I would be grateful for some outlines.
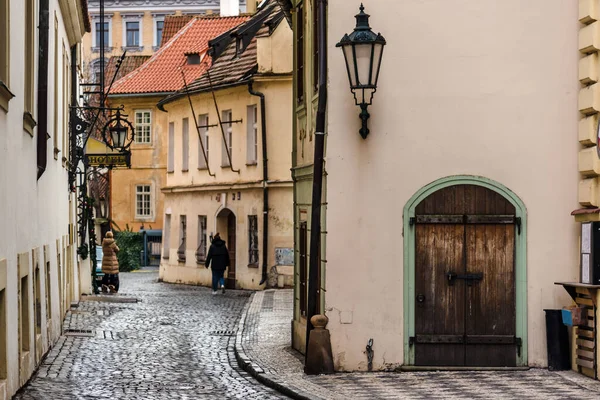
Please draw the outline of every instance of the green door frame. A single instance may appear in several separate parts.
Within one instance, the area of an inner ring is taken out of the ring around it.
[[[404,365],[414,365],[414,346],[410,346],[409,339],[415,335],[415,227],[410,225],[410,218],[415,216],[415,207],[429,195],[443,188],[456,185],[475,185],[485,187],[498,193],[508,200],[515,208],[517,217],[521,217],[521,233],[516,235],[515,252],[516,306],[516,336],[522,340],[521,355],[517,355],[517,366],[528,366],[527,313],[527,219],[527,213],[525,205],[518,196],[502,184],[486,178],[477,176],[457,175],[439,179],[425,186],[412,196],[405,206],[403,212],[404,252],[404,284],[403,288],[404,296]]]

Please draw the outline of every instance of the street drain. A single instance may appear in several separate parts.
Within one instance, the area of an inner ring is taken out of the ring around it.
[[[64,336],[68,336],[89,337],[94,337],[96,333],[92,330],[78,329],[66,329],[64,332]]]
[[[211,330],[210,335],[215,336],[231,336],[235,335],[235,331],[231,330],[219,330],[217,331],[212,331]]]
[[[236,295],[236,297],[250,297],[252,293],[250,292],[237,292]]]

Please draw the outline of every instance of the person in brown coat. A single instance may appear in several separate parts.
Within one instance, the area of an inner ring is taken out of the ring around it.
[[[119,271],[119,265],[117,255],[119,249],[113,237],[113,233],[109,230],[103,240],[102,245],[103,254],[102,263],[102,271],[104,275],[102,279],[102,292],[112,292],[117,293],[119,288],[119,279],[118,275]]]

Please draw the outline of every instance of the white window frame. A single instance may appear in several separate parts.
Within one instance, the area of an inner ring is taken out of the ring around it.
[[[143,15],[137,14],[122,14],[122,43],[123,43],[122,47],[132,49],[138,48],[143,49],[144,45],[143,38]],[[138,22],[139,32],[139,41],[138,45],[129,46],[127,43],[127,22]]]
[[[256,104],[247,106],[247,165],[256,165],[258,161],[258,107]]]
[[[152,140],[152,111],[148,109],[141,109],[137,110],[134,110],[134,119],[135,135],[134,139],[136,144],[141,145],[151,145],[153,141]],[[145,140],[140,140],[140,136],[137,131],[139,130],[138,126],[142,128],[148,127],[148,136],[146,141],[144,136],[141,137]],[[149,114],[149,122],[144,122],[144,114]],[[142,122],[138,124],[138,114],[142,114]]]
[[[225,139],[227,143],[222,142],[222,158],[221,167],[230,167],[233,160],[232,144],[233,138],[233,123],[224,124]],[[222,111],[222,121],[230,121],[233,119],[232,114],[232,109]],[[231,158],[231,163],[230,163],[225,146],[228,147]]]
[[[167,165],[167,172],[174,172],[174,157],[175,159],[174,150],[175,130],[175,126],[174,122],[170,122],[169,124],[168,139],[168,153],[167,158],[168,156]]]
[[[157,23],[159,22],[163,22],[163,34],[164,32],[164,21],[165,17],[164,14],[154,14],[153,17],[153,45],[156,49],[157,48],[161,45],[161,41],[158,41],[158,34]],[[162,40],[162,36],[161,34],[161,38]]]
[[[100,44],[96,40],[96,23],[100,23],[100,16],[95,14],[92,18],[92,48],[99,48]],[[104,43],[106,47],[112,47],[113,40],[112,35],[112,15],[104,14],[104,22],[108,24],[108,43]]]
[[[182,172],[186,172],[189,171],[189,147],[190,143],[189,138],[189,118],[182,118]]]
[[[153,219],[154,213],[154,202],[153,185],[150,183],[144,183],[140,184],[135,184],[135,218],[138,220],[144,220]],[[141,200],[144,204],[146,195],[148,199],[148,214],[140,214],[140,211],[143,211],[145,208],[143,204],[141,210],[139,207],[139,201],[138,196],[143,196]],[[147,187],[147,191],[145,190]],[[142,191],[139,190],[142,189]]]
[[[210,163],[209,152],[209,128],[207,127],[209,124],[209,114],[202,114],[198,116],[199,125],[203,128],[199,128],[198,153],[198,169],[207,169],[208,166],[203,154],[201,145],[200,140],[204,140],[204,148],[206,152],[206,158]]]

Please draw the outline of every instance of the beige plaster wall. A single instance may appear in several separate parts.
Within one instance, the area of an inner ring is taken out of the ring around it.
[[[233,140],[232,151],[233,169],[240,170],[239,174],[228,167],[221,167],[222,132],[218,126],[209,128],[209,167],[216,176],[211,177],[206,169],[198,169],[199,141],[187,97],[165,105],[167,112],[166,133],[170,122],[174,123],[174,171],[167,173],[164,212],[171,215],[169,258],[161,262],[160,277],[166,281],[210,285],[211,273],[200,264],[196,263],[195,252],[198,245],[197,231],[198,215],[207,215],[208,235],[223,229],[217,225],[217,215],[224,208],[230,209],[237,217],[236,278],[240,288],[259,289],[262,272],[262,220],[263,216],[262,189],[262,136],[260,130],[260,98],[249,94],[247,85],[217,91],[216,96],[220,111],[232,110],[234,120],[242,119],[241,123],[233,123]],[[291,174],[291,76],[256,78],[253,88],[265,94],[269,180],[269,246],[267,263],[269,271],[275,264],[274,254],[277,247],[293,248],[293,208]],[[256,165],[247,163],[246,145],[247,133],[247,105],[258,105],[259,130],[258,135],[258,157]],[[259,227],[259,268],[248,267],[248,236],[247,227],[248,215],[257,215]],[[211,93],[202,93],[191,96],[196,115],[209,114],[209,124],[218,124],[218,119]],[[178,262],[177,252],[180,242],[180,215],[187,215],[187,247],[185,264]],[[182,171],[183,144],[182,139],[182,118],[189,118],[189,171]],[[284,284],[291,286],[293,282],[293,270],[278,267],[277,274],[284,276]]]
[[[133,231],[138,231],[142,225],[147,229],[163,229],[163,210],[164,194],[160,191],[166,184],[167,130],[167,114],[157,109],[155,104],[161,99],[157,97],[112,97],[108,100],[113,106],[124,105],[128,120],[135,125],[135,110],[151,110],[151,144],[145,144],[132,143],[131,149],[131,169],[123,168],[111,170],[111,218],[122,230],[129,226]],[[151,188],[154,211],[152,217],[136,218],[136,185],[150,184]]]
[[[328,177],[326,306],[336,367],[341,370],[365,370],[368,362],[364,351],[368,338],[374,338],[374,369],[403,364],[403,254],[402,209],[410,197],[423,186],[442,177],[459,174],[483,176],[505,185],[522,199],[528,210],[527,294],[529,365],[542,366],[547,364],[543,308],[560,307],[570,302],[564,291],[553,282],[578,280],[577,227],[569,213],[578,206],[577,197],[578,52],[577,41],[579,27],[577,2],[554,0],[484,0],[480,1],[452,0],[407,1],[392,3],[382,0],[365,1],[366,11],[371,14],[371,26],[387,38],[379,84],[370,113],[370,135],[365,141],[359,137],[359,110],[349,92],[342,52],[334,46],[343,34],[352,30],[359,2],[330,0],[328,22],[329,80],[327,167]],[[351,324],[340,323],[340,313],[345,311],[353,315]]]
[[[9,78],[6,84],[15,97],[8,102],[8,110],[0,109],[0,220],[4,226],[0,233],[0,288],[3,292],[5,320],[0,320],[0,335],[6,339],[6,347],[0,350],[6,357],[6,376],[0,378],[0,399],[10,399],[31,376],[43,356],[57,340],[61,333],[62,319],[66,311],[65,304],[80,300],[79,270],[77,266],[75,226],[76,196],[68,192],[68,168],[63,156],[68,156],[68,126],[62,122],[70,94],[64,87],[64,69],[70,67],[69,42],[58,0],[49,1],[50,21],[48,76],[48,128],[47,167],[41,178],[37,180],[37,143],[38,127],[34,128],[31,136],[23,127],[25,82],[23,49],[25,45],[23,22],[25,18],[25,2],[13,0],[9,2]],[[36,331],[34,296],[35,268],[39,267],[40,293],[40,330]],[[22,320],[29,324],[29,335],[23,335],[23,341],[29,343],[29,352],[19,351],[19,327]],[[29,295],[29,305],[26,318],[22,318],[19,305],[22,292]],[[55,39],[55,15],[58,22],[57,40],[58,53],[56,82],[54,53]],[[34,92],[34,118],[37,118],[38,101]],[[28,287],[19,287],[23,276],[28,276]],[[37,52],[33,87],[37,87]],[[39,25],[38,12],[36,7],[34,27]],[[54,138],[57,139],[59,153],[54,152]],[[67,57],[63,59],[63,45],[67,50]],[[38,48],[37,33],[34,39]]]

